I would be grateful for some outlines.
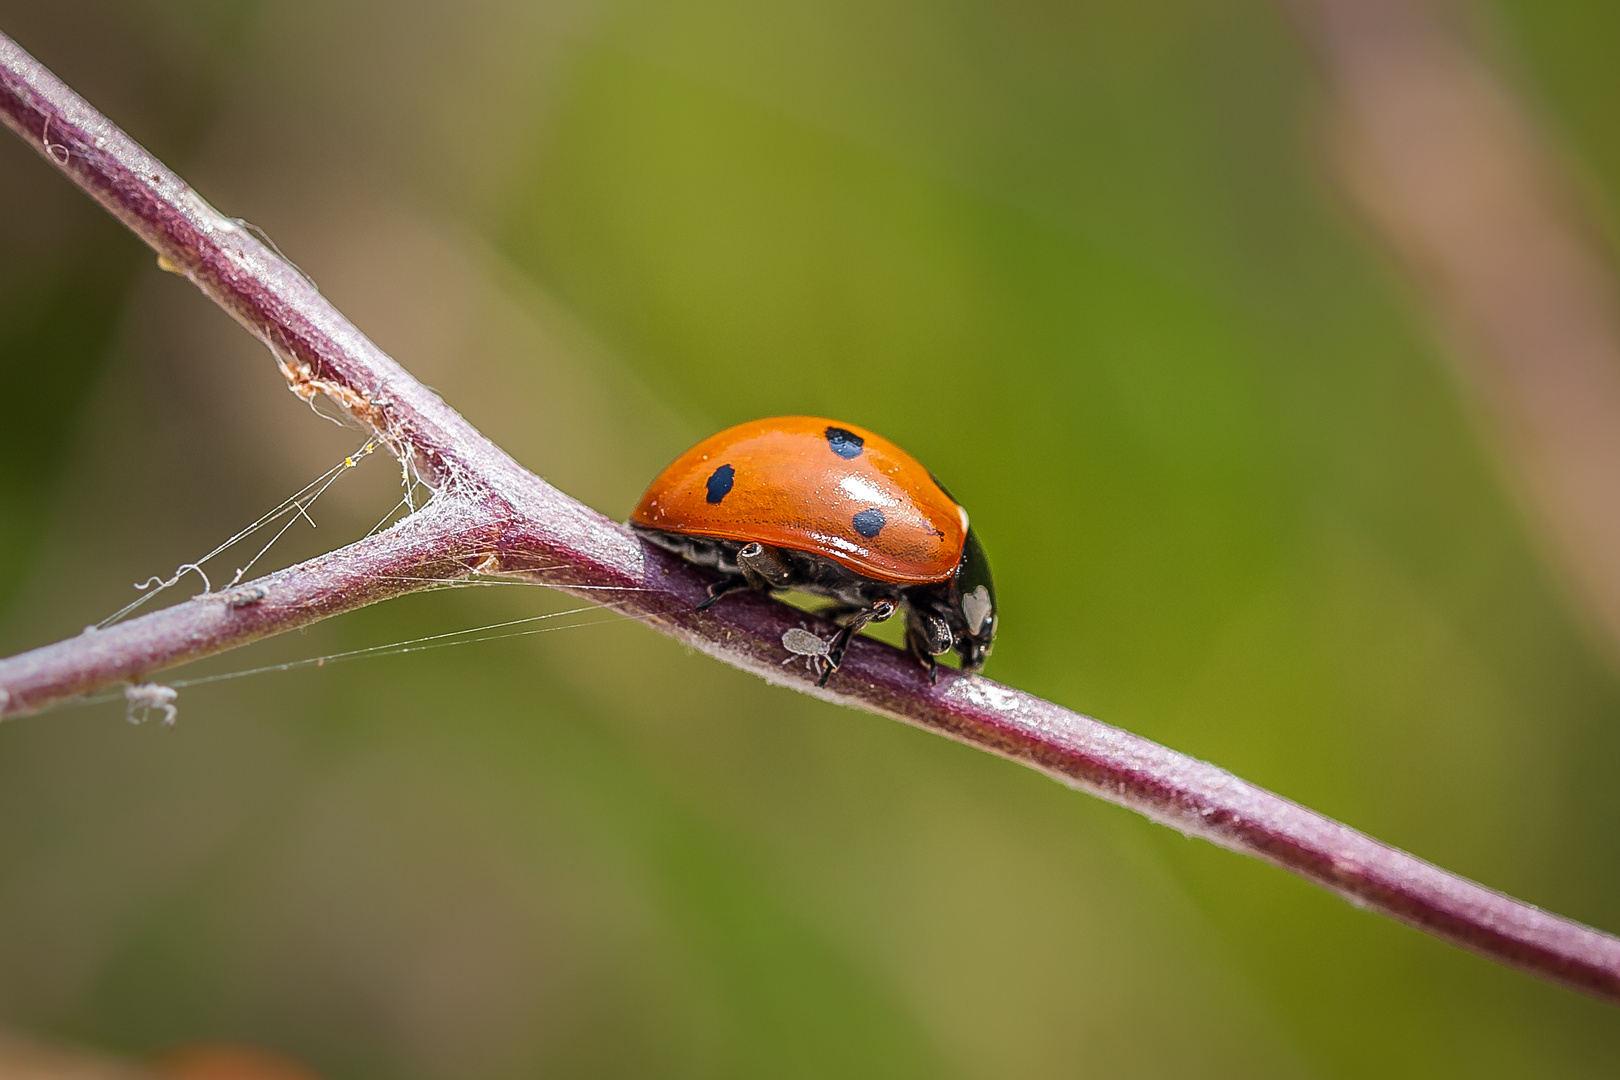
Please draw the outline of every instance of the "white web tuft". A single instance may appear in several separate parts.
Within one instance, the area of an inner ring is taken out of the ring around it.
[[[202,580],[205,594],[214,592],[212,584],[203,566],[248,537],[282,519],[287,519],[271,538],[243,565],[236,569],[225,589],[235,587],[243,577],[300,518],[315,528],[309,509],[342,474],[354,468],[377,448],[378,442],[374,437],[338,464],[196,561],[181,564],[169,579],[154,576],[133,586],[143,594],[96,624],[94,629],[103,629],[120,621],[158,595],[177,584],[187,573],[196,573]]]
[[[177,697],[177,691],[174,687],[156,684],[129,684],[123,689],[126,702],[126,719],[133,725],[143,724],[154,710],[162,712],[162,726],[173,727],[177,719],[177,708],[174,703]]]

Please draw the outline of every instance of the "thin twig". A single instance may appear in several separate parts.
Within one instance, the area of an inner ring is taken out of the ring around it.
[[[1271,862],[1369,908],[1490,958],[1611,1001],[1620,1001],[1620,939],[1550,914],[1432,866],[1212,766],[985,678],[943,670],[935,687],[904,653],[868,638],[857,639],[828,687],[819,690],[803,665],[784,665],[783,633],[798,627],[830,635],[831,625],[757,594],[739,595],[703,614],[694,610],[710,579],[703,572],[640,542],[627,530],[557,491],[516,463],[406,373],[328,304],[305,278],[210,206],[10,41],[0,36],[0,115],[13,128],[273,349],[293,390],[305,397],[322,392],[412,460],[439,493],[432,504],[386,534],[349,547],[248,585],[286,589],[302,622],[430,584],[400,579],[447,575],[475,550],[487,556],[478,569],[525,572],[589,601],[613,586],[615,608],[713,656],[777,684],[914,724],[1022,763],[1186,833]],[[291,610],[273,618],[202,599],[122,623],[106,652],[80,656],[78,638],[0,662],[0,716],[14,715],[294,626]],[[367,591],[368,558],[390,563],[388,583]]]
[[[205,593],[180,604],[105,628],[89,627],[75,637],[0,661],[0,686],[6,696],[0,704],[0,716],[37,711],[119,684],[142,682],[149,674],[301,627],[344,612],[470,574],[498,530],[475,503],[445,495],[382,533],[293,567],[219,592]]]

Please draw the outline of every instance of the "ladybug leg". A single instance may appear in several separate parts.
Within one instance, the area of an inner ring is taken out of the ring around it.
[[[826,656],[827,665],[816,685],[824,686],[832,673],[838,669],[851,639],[870,622],[882,622],[893,616],[898,609],[896,601],[884,599],[874,602],[870,607],[858,609],[847,620],[829,645]]]
[[[791,565],[779,549],[751,541],[737,551],[736,560],[739,569],[754,587],[771,588],[787,588],[796,584],[798,579]]]
[[[727,578],[710,586],[708,598],[698,606],[698,610],[706,610],[721,598],[729,593],[746,589],[777,589],[791,587],[799,582],[792,565],[779,549],[751,541],[737,550],[735,556],[736,572]],[[722,559],[720,566],[723,571],[727,566]]]
[[[929,616],[926,623],[916,619],[906,619],[906,648],[928,672],[928,683],[931,687],[940,681],[940,662],[932,659],[951,648],[951,630],[939,620]],[[943,641],[940,637],[939,630],[944,630]]]
[[[930,686],[937,685],[938,664],[933,655],[928,653],[918,646],[914,638],[909,631],[906,636],[907,648],[925,669]]]
[[[708,590],[709,596],[697,605],[697,611],[706,611],[724,596],[732,592],[750,588],[750,583],[746,577],[739,575],[726,578],[709,586]]]
[[[907,627],[905,638],[908,649],[927,671],[930,685],[936,684],[938,666],[935,657],[948,651],[954,643],[954,635],[946,622],[937,616],[908,607]]]

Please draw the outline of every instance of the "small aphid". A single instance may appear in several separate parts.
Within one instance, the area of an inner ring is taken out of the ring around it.
[[[826,656],[829,649],[829,643],[809,631],[799,628],[791,628],[784,632],[781,639],[784,647],[794,654],[808,656]]]
[[[783,633],[781,640],[783,647],[791,654],[781,663],[785,665],[797,657],[803,657],[812,674],[819,674],[829,659],[831,643],[804,629],[795,627],[787,630]]]

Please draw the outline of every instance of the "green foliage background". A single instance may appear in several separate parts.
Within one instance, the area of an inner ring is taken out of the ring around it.
[[[996,565],[1005,625],[989,674],[1207,759],[1455,870],[1595,925],[1620,930],[1620,693],[1496,471],[1491,448],[1403,282],[1323,179],[1313,73],[1275,8],[1261,2],[748,4],[733,0],[202,3],[197,0],[0,1],[1,27],[231,213],[261,224],[363,328],[529,466],[621,519],[654,472],[701,434],[759,414],[819,412],[879,429],[927,462],[969,506]],[[228,682],[183,693],[178,728],[130,727],[110,704],[0,727],[0,1024],[127,1052],[204,1038],[249,1040],[299,1054],[331,1076],[1612,1077],[1620,1049],[1616,1012],[1447,948],[1294,880],[928,735],[771,688],[621,622],[439,652]],[[9,652],[78,631],[130,598],[129,583],[196,557],[359,444],[287,394],[264,352],[13,139],[0,156],[0,644]],[[1620,192],[1616,6],[1599,0],[1499,0],[1483,9],[1490,38],[1605,215]],[[570,607],[538,589],[486,589],[413,597],[215,662],[226,670]],[[282,563],[361,535],[400,493],[380,456],[337,486],[269,558]]]

